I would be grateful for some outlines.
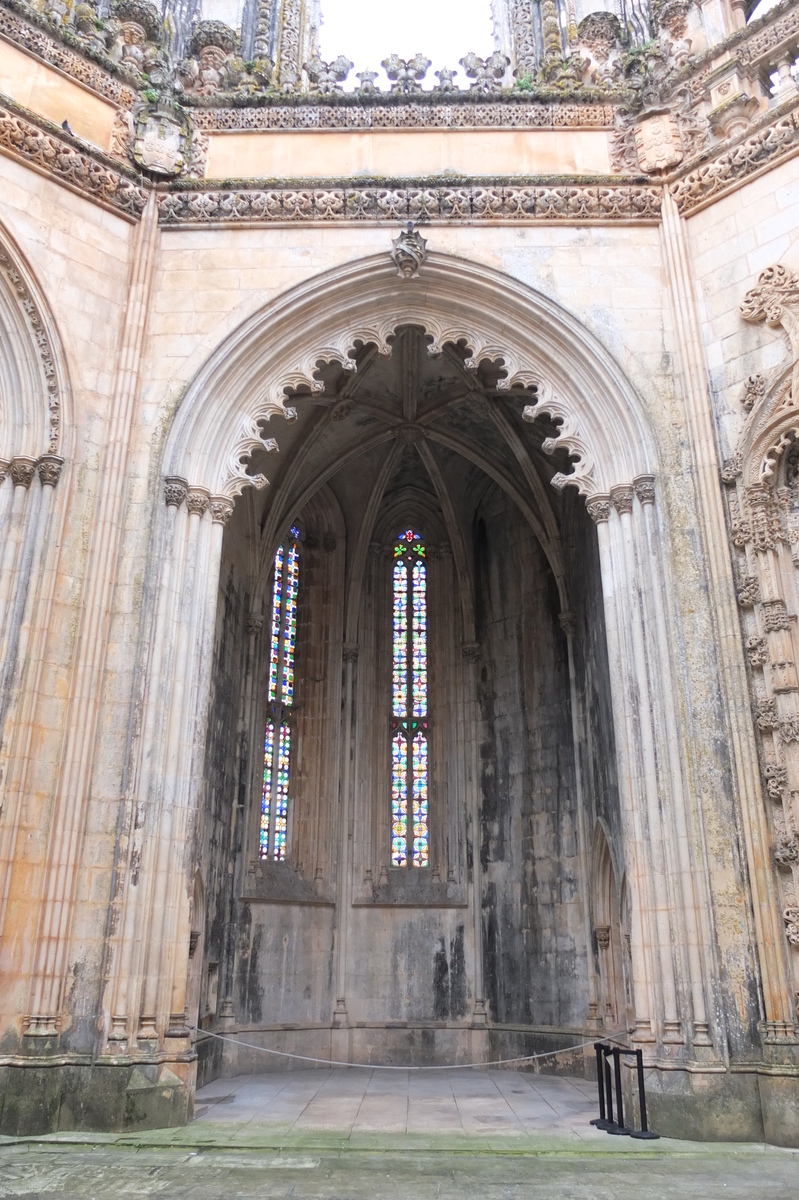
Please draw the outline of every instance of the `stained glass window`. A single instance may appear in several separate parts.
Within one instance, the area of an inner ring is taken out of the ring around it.
[[[278,548],[274,561],[267,698],[267,719],[264,743],[264,761],[260,824],[259,853],[261,858],[285,860],[287,849],[291,752],[291,730],[290,713],[294,696],[294,671],[299,570],[299,531],[293,526],[288,540]]]
[[[412,529],[406,529],[399,536],[394,549],[393,582],[392,701],[392,787],[391,862],[396,867],[427,867],[429,860],[428,797],[429,793],[428,736],[427,601],[427,581],[424,546],[419,535]]]

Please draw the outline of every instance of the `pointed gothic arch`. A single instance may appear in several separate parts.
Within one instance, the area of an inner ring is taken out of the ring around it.
[[[261,567],[273,557],[276,541],[351,460],[328,448],[325,412],[311,417],[316,403],[347,418],[347,379],[357,380],[368,361],[388,360],[402,331],[412,329],[470,396],[468,380],[506,458],[501,462],[471,434],[425,426],[425,412],[403,416],[361,437],[351,455],[373,454],[362,535],[353,548],[340,658],[344,748],[352,741],[351,714],[358,695],[357,593],[370,543],[396,446],[433,448],[428,474],[435,490],[436,455],[442,450],[470,461],[523,512],[548,560],[561,604],[560,623],[573,665],[574,621],[558,566],[558,528],[550,497],[572,484],[584,498],[596,530],[608,658],[625,876],[632,881],[629,896],[632,987],[636,1036],[648,1042],[669,1034],[708,1044],[708,1019],[701,959],[690,959],[688,1000],[678,994],[679,963],[674,949],[701,897],[700,868],[674,830],[685,808],[684,766],[679,750],[677,703],[669,649],[669,603],[662,517],[655,505],[657,455],[643,403],[610,353],[574,316],[540,293],[497,272],[464,260],[432,253],[417,277],[400,281],[387,255],[354,262],[306,282],[270,302],[229,334],[202,364],[194,364],[164,446],[165,491],[158,538],[171,549],[160,560],[153,663],[147,683],[143,727],[164,733],[157,745],[149,746],[141,800],[153,806],[162,856],[182,843],[202,793],[212,654],[224,531],[242,491],[266,487],[266,478],[247,469],[267,469],[267,455],[288,446],[281,483],[286,500],[262,517]],[[128,957],[114,955],[110,966],[106,1025],[114,1041],[172,1036],[180,1014],[157,1008],[155,982],[167,971],[178,1003],[185,991],[187,939],[173,921],[156,923],[147,944],[143,1010],[122,1003],[141,986],[122,977]],[[349,752],[342,752],[339,871],[344,879],[364,867],[354,903],[394,902],[379,862],[348,844]],[[465,905],[466,857],[460,852],[430,879],[431,898]],[[662,849],[671,837],[681,846],[680,883],[689,916],[676,904]],[[471,618],[466,610],[457,677],[464,682],[476,668],[480,649],[467,638]],[[336,980],[345,979],[346,929],[336,908]],[[309,901],[328,904],[325,879],[300,880]],[[534,462],[519,438],[541,418]],[[293,444],[284,422],[297,418],[291,392],[304,412]],[[513,400],[515,427],[487,393]],[[311,479],[303,454],[311,441],[320,455]],[[122,884],[119,903],[139,906],[138,894]],[[482,966],[475,966],[476,1005],[483,1004]],[[463,845],[455,819],[440,835]],[[334,369],[339,380],[330,400],[324,378]],[[370,421],[381,405],[361,397]],[[145,910],[129,926],[153,924]],[[480,907],[475,907],[475,944],[479,944]],[[503,463],[512,461],[519,480],[511,479]],[[588,859],[588,837],[581,831],[582,856]],[[560,472],[547,460],[560,453]]]

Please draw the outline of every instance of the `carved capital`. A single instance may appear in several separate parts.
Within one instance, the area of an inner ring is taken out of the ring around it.
[[[635,493],[641,504],[654,504],[655,500],[655,477],[651,475],[640,475],[633,482]]]
[[[24,456],[14,457],[9,468],[12,481],[15,487],[29,488],[34,476],[37,464],[35,459]]]
[[[55,488],[60,478],[60,474],[65,460],[59,456],[52,454],[48,454],[41,457],[37,465],[40,481],[43,486],[49,486]]]
[[[597,926],[595,931],[599,948],[605,950],[609,948],[610,942],[610,935],[611,931],[609,926]]]
[[[194,487],[190,487],[187,492],[186,499],[187,507],[190,515],[203,516],[210,506],[210,496],[207,490],[203,488]]]
[[[766,764],[765,769],[765,774],[767,786],[767,791],[770,798],[775,801],[781,801],[783,794],[786,790],[788,785],[787,772],[787,768],[777,763],[771,762]]]
[[[613,505],[620,514],[628,514],[632,512],[634,492],[633,487],[628,485],[621,485],[611,489],[610,497]]]
[[[179,507],[187,497],[188,485],[184,479],[176,477],[169,477],[164,480],[164,496],[165,502],[168,507]]]
[[[462,653],[466,662],[473,664],[479,660],[480,650],[480,645],[476,642],[471,643],[462,643]]]
[[[10,470],[10,462],[6,460],[0,460],[0,485],[5,482]]]
[[[591,519],[597,524],[608,521],[610,516],[611,504],[610,496],[596,496],[589,499],[586,504],[586,508]]]
[[[263,628],[264,618],[262,614],[252,614],[247,618],[246,625],[247,634],[253,636],[258,636]]]
[[[350,643],[344,642],[342,648],[342,658],[345,663],[355,663],[358,661],[359,649],[359,643]]]
[[[563,631],[568,636],[573,636],[576,631],[576,613],[571,610],[561,611],[558,617],[558,620]]]
[[[767,645],[765,638],[758,636],[753,636],[747,639],[746,648],[749,661],[752,667],[764,666],[768,661],[769,657]]]
[[[210,506],[213,522],[225,526],[228,522],[234,510],[234,503],[230,498],[222,496],[214,496],[210,498]]]

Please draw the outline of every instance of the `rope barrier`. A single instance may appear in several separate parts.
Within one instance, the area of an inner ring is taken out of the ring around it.
[[[325,1059],[274,1050],[213,1032],[192,1026],[193,1030],[204,1039],[211,1038],[265,1053],[269,1055],[330,1066],[387,1071],[443,1071],[473,1069],[485,1069],[492,1067],[533,1061],[556,1056],[595,1045],[594,1039],[557,1050],[499,1060],[442,1066],[403,1066],[355,1063]],[[625,1030],[606,1036],[609,1041],[617,1040],[626,1034]]]

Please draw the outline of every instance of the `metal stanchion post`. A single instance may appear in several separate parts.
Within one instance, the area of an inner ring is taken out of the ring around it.
[[[604,1055],[606,1048],[602,1043],[598,1042],[593,1045],[596,1053],[599,1114],[599,1118],[592,1120],[590,1123],[601,1130],[607,1130],[610,1123],[606,1118],[605,1087],[605,1079],[603,1067]]]
[[[608,1130],[609,1133],[616,1135],[628,1135],[632,1132],[624,1124],[623,1107],[621,1083],[620,1056],[620,1051],[618,1047],[614,1047],[612,1053],[614,1064],[614,1071],[616,1094],[616,1112],[617,1120],[613,1127]]]
[[[641,1127],[640,1131],[632,1131],[630,1136],[639,1139],[658,1139],[659,1135],[648,1129],[643,1068],[643,1051],[639,1048],[635,1050],[637,1074]]]

